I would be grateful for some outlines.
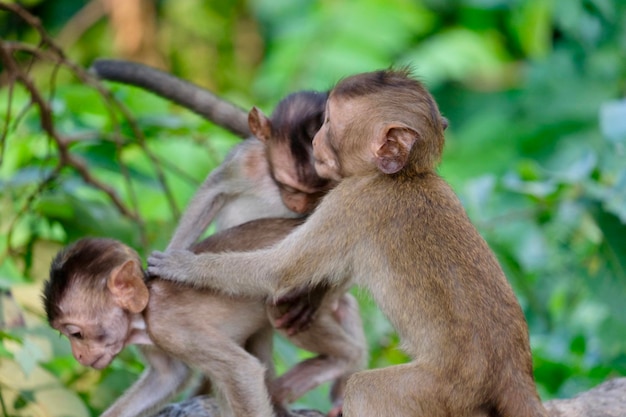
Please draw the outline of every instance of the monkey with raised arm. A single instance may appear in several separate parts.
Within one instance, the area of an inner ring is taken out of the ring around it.
[[[299,218],[308,215],[334,182],[320,177],[315,170],[312,154],[312,140],[322,123],[327,93],[301,91],[289,95],[279,102],[269,118],[255,107],[249,113],[249,127],[255,136],[236,146],[222,164],[211,172],[187,207],[166,250],[184,249],[195,242],[210,223],[215,222],[217,232],[253,219],[271,217]],[[351,338],[350,349],[339,349],[332,354],[313,358],[297,366],[275,381],[273,393],[278,400],[293,401],[322,381],[335,378],[330,394],[332,406],[329,416],[340,414],[347,376],[364,366],[367,351],[356,299],[344,290],[324,294],[325,304],[342,327],[331,326],[330,332],[347,329],[340,339]],[[299,309],[292,309],[278,319],[271,313],[273,323],[291,334],[307,326],[308,315],[297,316]],[[308,340],[295,344],[307,350],[317,343],[315,339],[326,332],[322,329],[300,335],[295,339]]]
[[[301,91],[289,95],[279,102],[270,119],[255,107],[249,112],[249,126],[255,136],[238,144],[221,164],[209,174],[186,209],[167,249],[184,249],[196,241],[210,223],[215,222],[217,231],[254,219],[268,217],[297,217],[310,213],[321,197],[332,186],[332,182],[317,175],[312,155],[312,139],[322,123],[327,94],[310,91]]]
[[[188,206],[168,246],[168,250],[185,249],[196,241],[210,223],[215,222],[217,231],[255,219],[267,217],[296,217],[306,215],[312,211],[323,194],[333,185],[332,181],[320,177],[315,170],[312,154],[312,139],[322,123],[327,93],[304,91],[289,95],[280,101],[269,118],[255,107],[247,115],[248,129],[254,135],[235,147],[220,166],[210,173]],[[161,71],[141,64],[116,60],[97,60],[91,69],[103,79],[122,82],[144,88],[184,106],[236,133],[245,133],[238,108],[200,87]],[[355,364],[354,357],[366,357],[366,349],[355,299],[350,295],[335,291],[328,294],[318,291],[320,300],[323,295],[338,322],[346,329],[345,337],[352,338],[353,351],[345,359],[329,356],[314,358],[294,368],[274,383],[274,394],[278,399],[293,400],[318,384],[319,377],[313,378],[311,369],[319,369],[318,375],[339,374],[331,390],[332,409],[330,416],[340,413],[345,378],[355,369],[346,370],[344,363]],[[299,308],[292,308],[273,323],[291,334],[308,326],[312,314],[299,314]]]
[[[102,238],[83,238],[61,251],[52,262],[49,279],[44,286],[43,301],[49,324],[69,338],[74,356],[81,364],[98,369],[106,367],[124,347],[130,344],[139,344],[148,364],[139,380],[102,415],[107,417],[138,416],[155,410],[184,386],[190,376],[190,369],[199,369],[209,378],[215,391],[222,417],[265,417],[290,415],[282,403],[296,398],[285,398],[280,395],[300,395],[323,382],[336,379],[342,380],[363,366],[364,356],[361,324],[358,318],[358,307],[351,298],[343,298],[340,310],[347,318],[336,317],[334,309],[325,307],[309,329],[289,339],[297,345],[321,355],[296,365],[287,375],[295,385],[289,390],[278,384],[282,392],[274,392],[272,349],[273,328],[266,314],[266,305],[263,299],[230,297],[208,290],[201,291],[156,278],[145,280],[140,258],[135,251],[118,241]],[[193,247],[196,252],[213,251],[251,250],[271,244],[279,240],[300,223],[302,219],[259,219],[213,235]]]
[[[435,101],[425,88],[405,70],[384,70],[347,77],[332,89],[327,104],[324,124],[313,140],[315,167],[321,176],[339,181],[305,223],[280,242],[268,248],[246,253],[196,254],[183,250],[150,255],[148,273],[205,288],[215,288],[229,295],[269,297],[270,301],[305,292],[316,286],[343,287],[353,282],[367,289],[398,332],[403,346],[412,359],[410,363],[357,373],[350,378],[346,387],[343,416],[425,416],[545,417],[534,381],[527,326],[522,310],[494,254],[474,227],[450,186],[434,172],[444,146],[444,126]]]
[[[255,106],[247,114],[240,108],[199,86],[157,69],[142,64],[121,60],[97,59],[90,70],[102,79],[124,83],[145,89],[194,111],[209,120],[235,133],[250,137],[236,146],[223,163],[208,176],[188,208],[168,247],[172,249],[182,249],[196,241],[207,225],[215,220],[218,231],[256,218],[269,217],[294,217],[309,213],[323,194],[332,186],[332,182],[317,175],[312,158],[312,139],[322,123],[327,92],[302,91],[290,94],[279,102],[270,118]]]

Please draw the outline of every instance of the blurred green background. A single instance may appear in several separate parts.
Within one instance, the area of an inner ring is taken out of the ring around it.
[[[206,87],[246,109],[256,104],[268,114],[283,95],[301,89],[329,89],[341,76],[397,65],[411,65],[435,96],[450,124],[440,173],[452,184],[481,233],[498,255],[529,321],[537,382],[543,399],[571,396],[614,376],[626,375],[626,107],[626,2],[619,0],[221,0],[203,1],[181,0],[30,0],[23,2],[72,61],[85,69],[97,57],[118,57],[149,63]],[[12,54],[50,103],[57,132],[72,141],[68,151],[85,161],[94,178],[114,187],[131,216],[121,213],[108,196],[67,165],[56,171],[60,156],[57,144],[41,128],[40,115],[22,84],[11,85],[9,66],[2,60],[0,100],[0,291],[0,405],[5,416],[85,416],[98,414],[135,379],[143,366],[135,350],[129,349],[102,373],[83,368],[71,356],[68,343],[46,326],[38,295],[54,252],[70,241],[85,235],[104,235],[124,240],[144,254],[164,248],[180,213],[200,182],[239,139],[205,120],[144,91],[110,83],[105,86],[128,111],[121,110],[66,68],[14,48]],[[366,293],[355,291],[361,302],[371,354],[371,368],[407,361],[398,348],[398,339]],[[1,46],[20,45],[41,46],[39,33],[12,13],[0,11]],[[278,338],[275,352],[280,371],[305,355]],[[297,404],[327,410],[326,387],[309,394]]]

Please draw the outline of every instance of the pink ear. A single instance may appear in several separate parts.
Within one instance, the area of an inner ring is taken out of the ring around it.
[[[250,130],[253,134],[256,137],[263,142],[267,142],[271,136],[271,121],[261,110],[254,106],[250,111],[248,115],[248,122]]]
[[[400,126],[395,125],[387,128],[386,133],[381,139],[375,152],[375,159],[378,169],[385,174],[392,174],[402,170],[408,161],[410,152],[412,147],[419,136],[417,132],[407,126],[400,125]]]
[[[128,260],[112,271],[107,282],[107,286],[117,304],[124,309],[128,310],[132,313],[138,313],[144,310],[147,305],[149,298],[149,292],[143,280],[140,267],[133,260]]]

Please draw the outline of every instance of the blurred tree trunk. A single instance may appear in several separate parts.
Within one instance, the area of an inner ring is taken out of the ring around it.
[[[159,50],[158,44],[156,8],[153,0],[102,0],[110,17],[110,23],[113,33],[115,51],[117,56],[134,61],[164,69],[166,65],[165,60]]]

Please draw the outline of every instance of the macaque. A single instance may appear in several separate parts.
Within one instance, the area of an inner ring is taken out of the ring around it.
[[[340,309],[323,308],[309,329],[289,338],[297,345],[320,355],[302,362],[277,380],[273,381],[272,342],[273,328],[266,312],[266,304],[264,298],[243,298],[231,297],[208,290],[202,291],[157,278],[146,279],[139,256],[134,250],[115,240],[103,238],[84,238],[61,251],[52,262],[49,281],[45,284],[43,295],[44,306],[50,325],[69,338],[73,355],[82,365],[100,369],[105,368],[126,345],[138,344],[147,361],[147,367],[140,379],[104,413],[104,417],[144,415],[155,410],[182,388],[191,376],[191,369],[198,369],[210,379],[223,417],[265,417],[290,415],[283,403],[292,400],[325,381],[336,380],[341,382],[339,390],[350,373],[362,369],[365,356],[363,335],[356,302],[352,297],[342,297]],[[267,218],[246,223],[213,235],[193,247],[196,252],[215,251],[252,250],[269,245],[281,239],[303,220]]]
[[[315,170],[312,155],[312,139],[322,123],[327,93],[303,91],[289,95],[279,102],[270,119],[255,107],[249,112],[249,125],[256,138],[247,139],[236,146],[222,163],[210,173],[192,200],[181,218],[167,249],[184,249],[196,241],[209,224],[214,221],[218,231],[255,219],[269,217],[298,217],[309,213],[317,204],[319,200],[332,185],[331,181],[319,177]]]
[[[327,96],[325,92],[302,91],[291,94],[280,101],[269,118],[254,106],[247,116],[248,128],[253,136],[234,147],[222,164],[210,173],[188,206],[166,250],[186,249],[196,241],[211,223],[215,222],[215,230],[221,231],[254,219],[273,217],[294,218],[308,215],[316,206],[321,198],[333,185],[333,181],[320,177],[315,170],[312,154],[312,140],[322,124]],[[97,60],[91,68],[100,78],[122,82],[144,88],[190,109],[238,134],[247,132],[241,125],[241,110],[204,89],[159,70],[135,63],[116,60]],[[356,350],[353,356],[366,357],[366,349],[355,299],[351,295],[338,292],[324,294],[325,288],[320,286],[318,293],[323,298],[335,301],[327,304],[340,324],[349,330],[341,337],[352,338],[351,344]],[[285,303],[286,307],[297,306],[287,310],[269,307],[273,324],[292,334],[307,327],[313,318],[313,310],[298,307],[297,302]],[[296,367],[275,383],[275,396],[292,401],[318,382]],[[347,373],[335,372],[340,377],[334,382],[331,394],[333,406],[330,416],[340,413],[344,385]],[[307,298],[316,294],[301,296]]]
[[[535,417],[546,416],[534,382],[527,326],[522,310],[493,252],[471,223],[453,190],[435,171],[444,147],[444,124],[433,97],[407,70],[385,70],[351,76],[339,82],[329,93],[324,123],[313,140],[315,167],[320,175],[338,182],[307,220],[281,241],[265,249],[247,252],[209,253],[196,254],[183,250],[152,254],[148,260],[148,273],[200,288],[212,288],[232,296],[267,297],[270,301],[305,293],[316,287],[344,288],[353,283],[367,289],[397,331],[404,349],[413,359],[409,363],[356,373],[348,379],[343,408],[344,417],[410,416]]]
[[[265,217],[295,217],[307,214],[315,207],[319,198],[332,186],[332,182],[318,176],[314,168],[311,141],[322,123],[327,93],[307,91],[293,93],[280,101],[270,119],[254,106],[247,115],[241,108],[216,96],[206,89],[149,66],[123,60],[99,59],[92,64],[91,71],[102,79],[120,82],[145,89],[194,111],[220,126],[240,135],[254,135],[234,148],[224,162],[208,176],[182,218],[168,249],[182,249],[193,243],[212,221],[216,220],[216,230],[221,230],[253,219]]]

